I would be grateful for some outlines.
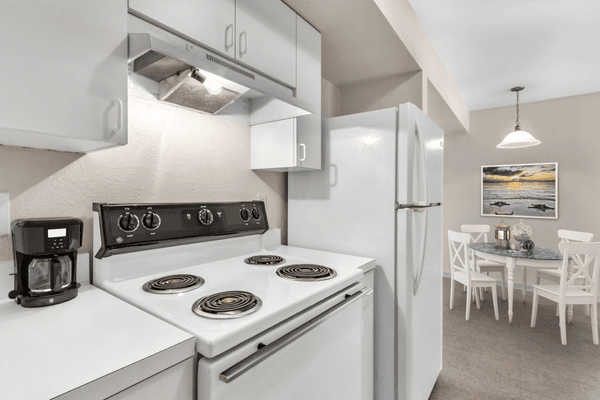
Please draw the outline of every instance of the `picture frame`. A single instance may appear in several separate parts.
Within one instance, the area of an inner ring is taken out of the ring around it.
[[[530,163],[495,165],[481,166],[481,216],[486,216],[508,218],[527,218],[558,219],[558,163],[554,162],[547,163]]]

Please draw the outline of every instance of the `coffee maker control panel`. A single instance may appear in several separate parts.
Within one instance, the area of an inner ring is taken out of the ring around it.
[[[67,234],[67,227],[61,228],[47,229],[46,231],[45,250],[48,252],[56,251],[60,251],[68,249],[70,241]]]

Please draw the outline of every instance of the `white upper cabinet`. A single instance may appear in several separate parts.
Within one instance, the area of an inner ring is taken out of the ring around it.
[[[296,13],[280,0],[236,0],[236,36],[237,40],[236,59],[240,62],[265,74],[291,87],[296,88]]]
[[[321,34],[307,22],[303,18],[298,15],[297,20],[297,89],[296,94],[297,98],[307,102],[318,106],[319,113],[321,108]]]
[[[129,11],[133,14],[150,21],[172,32],[199,42],[213,50],[230,57],[234,59],[236,53],[235,32],[235,0],[129,0]]]
[[[0,15],[0,34],[3,44],[3,59],[0,74],[2,85],[0,92],[0,144],[76,152],[88,152],[127,143],[127,39],[126,4],[120,0],[110,0],[98,2],[72,0],[50,1],[20,0],[2,3]]]

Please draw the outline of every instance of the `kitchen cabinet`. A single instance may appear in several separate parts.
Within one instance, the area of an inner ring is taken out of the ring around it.
[[[3,58],[0,76],[3,86],[0,92],[0,144],[77,152],[86,152],[127,144],[127,36],[126,3],[120,0],[108,0],[97,2],[70,0],[52,1],[21,0],[4,2],[0,14],[0,35],[3,41]]]
[[[258,170],[289,171],[301,171],[321,168],[321,114],[316,114],[309,115],[251,126],[251,169]]]
[[[199,42],[215,51],[233,58],[235,57],[235,0],[170,0],[166,2],[162,0],[129,0],[129,9],[131,13],[158,25],[179,35]]]
[[[196,42],[212,50],[236,60],[240,63],[274,79],[292,88],[296,88],[296,13],[280,0],[174,0],[167,2],[160,0],[129,0],[129,12],[176,34]]]
[[[289,7],[279,0],[236,0],[236,32],[237,44],[236,59],[246,65],[274,78],[291,87],[296,87],[296,13]]]
[[[190,400],[194,399],[192,382],[195,378],[194,373],[193,357],[188,359],[153,376],[113,396],[107,398],[107,400],[128,400],[149,399],[172,400]]]
[[[309,115],[251,126],[251,168],[282,171],[321,170],[321,113]],[[297,54],[298,68],[296,96],[300,99],[316,106],[319,111],[321,107],[321,34],[298,15],[297,18]]]

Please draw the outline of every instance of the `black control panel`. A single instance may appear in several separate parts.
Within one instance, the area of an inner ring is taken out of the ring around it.
[[[99,259],[110,255],[219,239],[224,235],[228,237],[261,234],[269,230],[264,204],[261,200],[235,203],[189,203],[155,204],[113,204],[93,203],[93,209],[99,217],[102,245],[96,255]]]

